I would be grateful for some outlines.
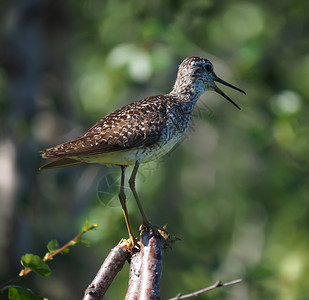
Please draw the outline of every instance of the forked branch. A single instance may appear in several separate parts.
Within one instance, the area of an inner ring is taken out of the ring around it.
[[[154,300],[160,299],[159,295],[162,263],[163,250],[167,244],[165,239],[155,231],[151,230],[144,230],[141,237],[140,250],[132,252],[127,248],[125,242],[113,248],[101,267],[94,279],[85,292],[83,300],[99,300],[103,297],[116,275],[122,268],[126,260],[130,261],[130,271],[128,288],[125,300],[137,300],[141,299]],[[243,279],[238,279],[233,281],[222,283],[222,281],[218,281],[213,285],[185,295],[179,294],[175,297],[167,300],[180,300],[195,297],[201,294],[220,287],[224,287],[240,283]]]
[[[130,260],[130,273],[128,289],[125,300],[152,299],[159,299],[160,282],[162,265],[162,257],[165,240],[162,236],[151,230],[144,230],[141,237],[140,250],[136,252],[129,251],[126,246],[125,242],[114,247],[108,256],[105,260],[91,284],[88,287],[85,292],[83,300],[98,300],[103,297],[116,275],[122,268],[126,260]]]

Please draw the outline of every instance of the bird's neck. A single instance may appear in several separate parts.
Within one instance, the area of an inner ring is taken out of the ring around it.
[[[191,79],[177,78],[172,91],[171,90],[170,94],[182,99],[187,102],[190,102],[191,104],[195,104],[200,97],[205,91],[205,90],[202,84],[196,81],[192,81]]]

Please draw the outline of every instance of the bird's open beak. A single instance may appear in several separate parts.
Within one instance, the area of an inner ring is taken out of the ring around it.
[[[215,75],[214,79],[213,80],[229,87],[239,91],[240,92],[244,93],[242,94],[247,94],[244,91],[236,87],[221,79]],[[221,90],[214,84],[214,90],[225,98],[235,106],[239,109],[241,108],[231,99]]]

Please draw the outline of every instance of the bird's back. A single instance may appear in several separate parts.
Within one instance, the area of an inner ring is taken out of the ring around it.
[[[135,156],[142,156],[144,160],[151,160],[159,157],[168,152],[180,139],[189,125],[193,107],[184,105],[177,97],[169,95],[156,95],[127,105],[106,116],[89,129],[88,131],[78,138],[51,148],[46,149],[43,153],[43,158],[71,157],[78,158],[83,161],[89,162],[93,159],[97,162],[99,156],[104,164],[104,157],[110,157],[111,153],[118,152],[130,153],[133,155],[132,160],[136,158]],[[121,156],[121,154],[114,153],[113,157]]]

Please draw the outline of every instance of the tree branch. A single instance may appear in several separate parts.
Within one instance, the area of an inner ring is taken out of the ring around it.
[[[87,288],[85,292],[83,300],[100,300],[106,292],[110,285],[113,280],[117,274],[122,268],[126,260],[130,257],[130,253],[119,245],[113,248],[105,260],[95,277],[91,284]]]
[[[159,299],[160,285],[161,273],[162,269],[163,247],[165,243],[165,239],[157,233],[151,230],[150,232],[144,231],[142,235],[142,243],[143,245],[141,253],[142,257],[141,281],[140,292],[140,299]]]
[[[129,284],[125,299],[126,300],[135,300],[139,299],[140,288],[141,276],[141,269],[142,259],[141,252],[137,252],[132,255],[130,265],[129,280]]]
[[[87,232],[96,228],[99,226],[95,223],[91,225],[89,224],[88,220],[86,220],[86,224],[82,228],[81,232],[78,234],[71,240],[67,243],[61,247],[56,249],[57,250],[49,250],[49,252],[47,252],[42,260],[45,262],[49,260],[53,259],[53,257],[60,253],[62,253],[70,247],[75,245],[81,241],[80,238],[83,235]],[[20,271],[19,275],[0,285],[0,291],[5,287],[6,287],[16,282],[27,275],[33,270],[27,266]]]
[[[83,300],[99,300],[104,296],[112,281],[123,266],[126,260],[131,257],[129,280],[129,284],[125,300],[137,300],[141,299],[154,300],[159,300],[160,283],[162,267],[162,262],[163,250],[167,244],[166,239],[155,231],[146,229],[142,232],[141,243],[141,249],[133,254],[126,248],[126,244],[121,244],[112,249],[92,282],[88,287],[85,292]],[[185,295],[179,294],[175,297],[167,300],[180,300],[198,296],[201,294],[220,287],[224,287],[240,283],[243,279],[238,279],[233,281],[222,283],[222,281],[218,281],[213,285]]]
[[[129,300],[148,299],[152,300],[159,299],[160,284],[162,265],[162,257],[165,240],[161,235],[151,230],[144,230],[142,234],[142,240],[141,251],[133,255],[130,266],[129,285],[125,300]]]
[[[198,296],[201,294],[220,287],[224,287],[237,284],[243,281],[241,280],[243,279],[239,279],[225,283],[222,283],[220,280],[218,281],[214,284],[213,285],[202,289],[185,295],[179,294],[176,297],[168,299],[169,300],[178,300],[185,299]]]

